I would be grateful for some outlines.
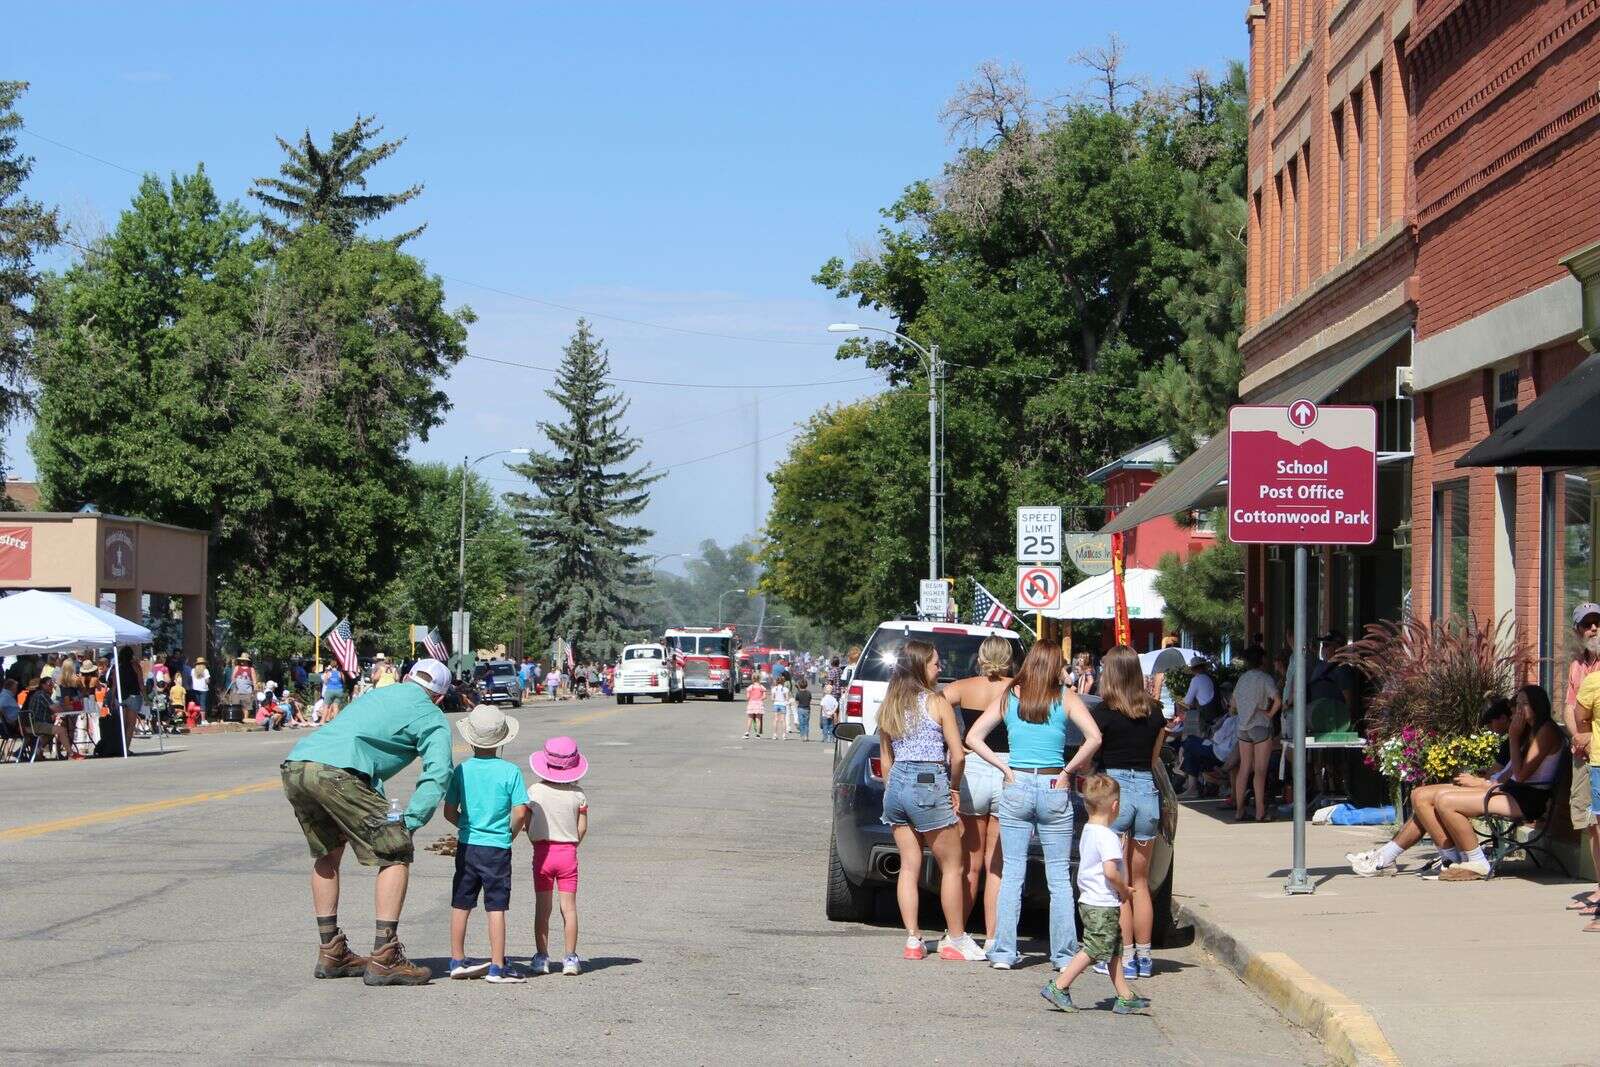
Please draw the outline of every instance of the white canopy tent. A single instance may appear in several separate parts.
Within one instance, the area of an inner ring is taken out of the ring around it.
[[[36,590],[27,590],[0,599],[0,655],[34,655],[83,649],[146,645],[153,641],[153,634],[148,628],[97,607],[83,603],[66,594]],[[122,702],[121,671],[112,669],[119,710]],[[120,710],[117,726],[123,741],[123,756],[127,758],[126,733],[122,728]]]
[[[1113,573],[1109,571],[1079,583],[1061,593],[1056,609],[1042,613],[1045,617],[1064,620],[1099,619],[1113,619],[1115,615],[1114,580]],[[1133,568],[1125,572],[1124,583],[1130,619],[1160,619],[1164,613],[1165,601],[1154,589],[1154,582],[1159,572],[1153,569]]]

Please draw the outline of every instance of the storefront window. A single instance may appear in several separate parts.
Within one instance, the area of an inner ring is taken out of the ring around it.
[[[1575,649],[1570,613],[1580,603],[1596,599],[1600,591],[1594,545],[1597,521],[1600,517],[1600,467],[1547,472],[1544,479],[1543,590],[1544,622],[1541,628],[1541,677],[1559,709],[1564,706],[1568,663]]]
[[[1461,481],[1439,487],[1434,492],[1432,613],[1435,617],[1464,616],[1468,609],[1469,526],[1467,482]]]

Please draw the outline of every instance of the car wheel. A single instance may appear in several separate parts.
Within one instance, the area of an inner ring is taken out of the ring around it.
[[[862,922],[871,918],[875,902],[875,893],[850,881],[843,867],[837,851],[836,837],[830,833],[829,867],[825,899],[825,915],[832,922]]]

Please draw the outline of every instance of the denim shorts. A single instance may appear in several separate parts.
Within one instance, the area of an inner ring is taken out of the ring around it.
[[[889,826],[908,825],[919,833],[929,832],[953,825],[958,821],[951,805],[948,769],[944,763],[913,761],[896,761],[891,768],[884,795],[882,821]]]
[[[979,817],[998,816],[1000,795],[1004,780],[1003,772],[974,753],[968,753],[965,760],[963,776],[960,785],[960,814]],[[1006,754],[1000,752],[1003,761]]]
[[[1600,816],[1600,766],[1590,765],[1589,770],[1590,804],[1590,810],[1593,815]]]
[[[1119,834],[1130,834],[1135,842],[1151,841],[1157,834],[1160,821],[1160,796],[1154,781],[1152,772],[1127,769],[1111,769],[1106,772],[1120,786],[1120,811],[1110,829]]]

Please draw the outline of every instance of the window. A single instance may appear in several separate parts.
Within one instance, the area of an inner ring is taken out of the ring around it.
[[[1299,283],[1300,245],[1300,203],[1302,198],[1298,181],[1298,159],[1290,161],[1288,168],[1288,195],[1289,199],[1288,240],[1288,268],[1289,272],[1287,292],[1291,297],[1297,292]]]
[[[1374,114],[1376,198],[1377,214],[1377,229],[1381,231],[1387,219],[1387,185],[1385,169],[1385,129],[1383,99],[1381,88],[1382,66],[1373,73],[1371,91]]]
[[[1464,617],[1468,609],[1470,530],[1468,506],[1468,483],[1464,480],[1437,487],[1434,492],[1432,601],[1434,617],[1441,618],[1452,615]]]
[[[1332,124],[1337,156],[1337,252],[1336,259],[1342,259],[1348,247],[1349,175],[1349,163],[1345,124],[1346,108],[1342,105],[1333,112]]]
[[[1266,275],[1265,237],[1262,193],[1258,190],[1252,198],[1255,225],[1254,230],[1254,255],[1250,257],[1251,283],[1255,288],[1257,315],[1265,313],[1268,295],[1268,290],[1265,279]]]
[[[1282,3],[1283,11],[1283,17],[1281,27],[1281,34],[1283,43],[1282,52],[1282,71],[1286,76],[1293,58],[1292,45],[1295,24],[1293,7],[1296,0],[1286,0]]]
[[[1277,290],[1275,297],[1275,306],[1281,305],[1285,301],[1286,270],[1285,251],[1286,245],[1285,206],[1285,176],[1281,171],[1275,178],[1277,201],[1277,207],[1274,238],[1276,242]]]
[[[1565,706],[1568,664],[1575,650],[1571,613],[1576,605],[1600,596],[1600,563],[1594,554],[1596,526],[1600,521],[1600,468],[1553,471],[1545,474],[1542,541],[1540,651],[1542,681],[1558,709]]]
[[[1301,205],[1301,224],[1304,240],[1300,241],[1302,267],[1304,284],[1308,286],[1315,273],[1316,254],[1311,240],[1312,228],[1312,177],[1311,148],[1308,140],[1301,153],[1300,176],[1301,174],[1300,192],[1297,196],[1297,204]]]
[[[1356,248],[1366,243],[1367,237],[1367,146],[1363,95],[1359,90],[1351,96],[1350,105],[1354,128],[1354,149],[1357,161],[1355,219],[1354,236]]]
[[[1492,412],[1492,427],[1497,429],[1516,415],[1518,408],[1519,371],[1515,366],[1495,373]]]

